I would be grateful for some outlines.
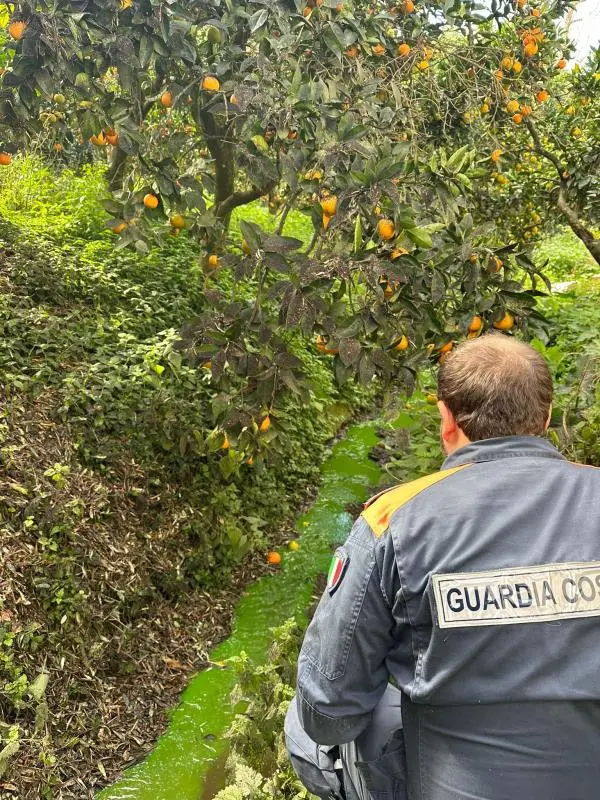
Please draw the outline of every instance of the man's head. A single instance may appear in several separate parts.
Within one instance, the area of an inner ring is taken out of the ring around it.
[[[449,454],[472,441],[504,436],[527,435],[542,436],[548,427],[552,400],[552,380],[547,364],[541,355],[527,344],[501,334],[490,334],[463,343],[450,353],[440,368],[438,379],[438,404],[441,416],[441,433],[444,450]]]

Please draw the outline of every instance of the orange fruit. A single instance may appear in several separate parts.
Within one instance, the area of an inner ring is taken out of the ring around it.
[[[519,110],[519,102],[515,100],[511,100],[507,103],[506,107],[506,111],[510,114],[513,114]]]
[[[478,262],[479,258],[479,255],[476,253],[472,253],[469,257],[469,259],[470,263],[474,264]]]
[[[221,446],[221,449],[224,450],[230,449],[230,443],[228,439],[227,434],[224,435],[224,440]]]
[[[62,152],[63,149],[63,145],[60,143],[58,142],[54,144],[54,148],[55,152]]]
[[[298,131],[296,130],[291,129],[288,131],[287,138],[290,140],[296,140],[298,137]]]
[[[514,59],[510,56],[506,56],[502,59],[501,63],[501,67],[505,70],[509,70],[513,67],[514,61]]]
[[[580,128],[576,127],[572,130],[571,134],[573,138],[579,138],[582,136],[583,132]]]
[[[411,49],[409,44],[405,43],[401,43],[398,48],[398,53],[401,57],[405,57],[409,54]]]
[[[322,219],[322,224],[323,230],[327,230],[330,224],[332,217],[324,213],[323,212]]]
[[[567,66],[567,62],[566,59],[562,58],[558,61],[557,66],[557,68],[562,70],[563,69]]]
[[[170,223],[172,227],[179,230],[185,228],[186,223],[184,216],[180,214],[176,214],[170,219]]]
[[[0,165],[5,166],[7,166],[11,164],[12,160],[12,156],[7,153],[3,152],[1,153],[0,154]]]
[[[166,108],[171,108],[173,104],[173,97],[171,91],[165,91],[162,95],[160,99],[161,104]]]
[[[300,548],[300,544],[295,540],[293,540],[288,543],[288,548],[292,551],[298,551]]]
[[[476,314],[472,319],[468,327],[468,333],[472,333],[480,331],[483,325],[482,317]]]
[[[480,109],[480,113],[485,114],[489,113],[490,109],[490,107],[488,103],[483,103]]]
[[[211,76],[207,76],[203,78],[201,86],[202,90],[209,92],[215,92],[219,91],[220,87],[220,83],[218,79]]]
[[[216,254],[213,254],[209,255],[207,260],[207,264],[210,269],[216,269],[219,265],[219,259],[217,255]]]
[[[402,335],[401,337],[394,347],[395,351],[401,352],[407,350],[409,346],[409,342],[406,336]]]
[[[274,551],[270,551],[267,555],[267,562],[272,565],[279,565],[281,562],[281,556],[278,552]]]
[[[513,63],[512,68],[513,72],[517,74],[521,73],[523,67],[521,62],[517,60]]]
[[[238,100],[235,94],[232,94],[230,97],[229,101],[231,105],[238,105]]]
[[[395,234],[395,227],[393,221],[389,219],[380,219],[377,225],[377,232],[380,237],[385,240],[389,240],[393,238]]]
[[[114,234],[119,235],[125,230],[126,230],[128,226],[126,222],[121,222],[111,228],[111,230]]]
[[[305,18],[309,18],[311,16],[312,12],[313,9],[309,7],[305,7],[302,13]]]
[[[156,209],[159,204],[159,198],[152,193],[149,193],[144,196],[143,201],[145,207],[151,209]]]
[[[522,124],[523,119],[523,115],[520,113],[515,113],[512,118],[514,123],[518,125]]]
[[[530,58],[534,56],[538,53],[539,47],[535,41],[530,41],[524,45],[524,55]]]
[[[345,51],[345,55],[350,58],[355,58],[358,54],[358,48],[354,45],[350,45]]]
[[[403,0],[402,7],[403,12],[407,14],[412,14],[415,10],[415,5],[413,1],[414,0]]]
[[[520,111],[524,118],[525,117],[530,115],[533,111],[532,107],[528,105],[522,105]]]
[[[493,256],[491,260],[493,263],[493,267],[492,271],[497,272],[499,272],[503,265],[503,264],[502,260],[498,257],[497,256]]]
[[[541,17],[541,13],[540,9],[534,8],[531,13],[532,16],[536,18],[540,18]]]
[[[372,51],[374,55],[381,56],[385,54],[385,48],[381,43],[377,43],[376,45],[372,47]]]
[[[429,63],[427,60],[423,59],[423,60],[419,61],[417,65],[418,69],[421,71],[426,71],[429,67]]]
[[[542,103],[548,100],[549,99],[549,95],[548,91],[544,89],[545,90],[540,90],[536,95],[536,99],[538,103]]]
[[[504,74],[502,70],[501,69],[497,69],[495,73],[495,77],[500,81],[504,78]]]
[[[571,105],[572,106],[568,106],[565,110],[565,113],[572,116],[575,115],[576,111],[575,107]]]
[[[113,129],[107,129],[104,133],[105,138],[107,142],[113,146],[117,145],[119,140],[119,136],[117,132]]]
[[[508,312],[506,312],[503,318],[493,323],[494,327],[499,330],[510,330],[514,325],[514,319],[512,315]]]
[[[98,134],[90,137],[90,142],[94,145],[98,147],[102,147],[106,145],[107,141],[103,133],[101,132]]]
[[[267,414],[263,419],[259,427],[260,432],[267,432],[271,426],[271,420],[269,415]]]
[[[332,195],[322,199],[320,204],[324,215],[331,217],[335,215],[337,211],[337,197],[334,195]]]
[[[444,354],[449,353],[453,348],[453,344],[454,344],[452,340],[448,341],[444,345],[439,348],[439,353]]]
[[[22,37],[25,31],[28,26],[28,23],[22,20],[13,20],[8,26],[8,33],[14,40],[19,41]]]
[[[490,157],[491,160],[495,163],[499,162],[503,153],[504,152],[500,149],[495,149],[492,153]]]

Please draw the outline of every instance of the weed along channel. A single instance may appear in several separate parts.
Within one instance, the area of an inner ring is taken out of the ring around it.
[[[212,667],[198,674],[183,693],[180,704],[173,712],[168,729],[145,760],[127,771],[122,780],[97,795],[98,800],[205,800],[220,788],[218,779],[207,781],[212,765],[225,752],[226,744],[223,735],[234,715],[228,697],[235,679],[232,670],[227,668],[226,659],[244,651],[256,662],[264,661],[271,641],[270,629],[292,616],[302,617],[310,600],[315,577],[326,570],[331,557],[332,546],[344,540],[351,526],[351,518],[346,509],[349,503],[365,501],[371,487],[377,486],[382,470],[367,456],[377,441],[374,423],[352,425],[342,440],[336,443],[322,468],[322,486],[315,504],[296,522],[301,544],[298,551],[284,551],[280,568],[251,586],[237,607],[232,635],[211,653]]]

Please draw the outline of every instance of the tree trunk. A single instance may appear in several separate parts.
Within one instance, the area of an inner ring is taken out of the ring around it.
[[[124,151],[117,147],[114,147],[111,157],[111,162],[107,174],[107,178],[110,190],[115,191],[120,188],[121,188],[123,175],[127,159],[127,155]]]
[[[576,212],[569,204],[566,199],[563,187],[560,187],[557,205],[558,209],[564,217],[575,234],[585,246],[596,262],[600,267],[600,240],[595,239],[592,233],[580,220]]]

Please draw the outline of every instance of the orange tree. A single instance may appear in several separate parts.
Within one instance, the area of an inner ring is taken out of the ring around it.
[[[600,243],[594,234],[598,224],[600,179],[599,116],[600,61],[598,51],[592,53],[585,66],[568,69],[572,46],[560,24],[563,8],[552,4],[538,6],[520,2],[513,17],[489,31],[489,46],[481,50],[478,62],[463,69],[466,41],[457,46],[442,70],[438,72],[438,91],[446,100],[441,115],[445,122],[444,137],[474,144],[482,157],[482,169],[478,182],[476,218],[495,220],[496,236],[524,243],[532,242],[557,224],[568,224],[600,264]],[[458,103],[456,87],[464,74],[465,90]]]
[[[339,382],[357,376],[366,385],[376,376],[410,388],[419,365],[443,356],[460,337],[477,335],[488,327],[537,326],[534,292],[514,281],[510,272],[519,264],[535,279],[533,266],[517,246],[502,241],[478,215],[480,186],[489,154],[463,134],[479,104],[500,107],[504,86],[495,74],[503,51],[497,37],[519,26],[521,11],[506,2],[477,17],[468,4],[450,5],[321,0],[162,2],[158,0],[92,0],[75,2],[17,4],[10,19],[0,87],[0,146],[5,160],[29,142],[74,161],[85,154],[107,159],[111,194],[106,201],[109,227],[119,236],[117,247],[131,246],[142,252],[166,235],[192,236],[202,245],[207,294],[205,312],[184,330],[189,353],[208,370],[215,388],[215,430],[197,445],[203,451],[225,448],[225,469],[232,469],[263,442],[278,440],[277,414],[270,413],[281,390],[308,391],[300,360],[293,354],[293,329],[315,339],[315,347],[332,361]],[[242,222],[242,253],[227,242],[232,210],[268,193],[281,207],[277,231],[270,235],[251,222]],[[309,244],[284,236],[289,209],[302,209],[313,221],[314,233]],[[561,0],[552,7],[556,18],[566,5]]]

